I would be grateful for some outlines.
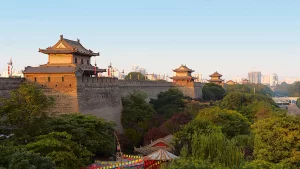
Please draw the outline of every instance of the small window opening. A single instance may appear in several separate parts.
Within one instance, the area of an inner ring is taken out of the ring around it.
[[[81,64],[83,64],[83,59],[81,59]]]
[[[62,82],[64,82],[64,77],[62,77]]]
[[[77,58],[75,58],[75,64],[77,64]]]
[[[48,82],[52,81],[51,80],[49,76],[48,78]]]
[[[37,78],[35,76],[34,79],[35,83],[37,80]]]

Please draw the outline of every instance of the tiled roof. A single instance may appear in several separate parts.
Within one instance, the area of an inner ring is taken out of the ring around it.
[[[147,155],[152,153],[158,150],[157,148],[153,147],[144,147],[138,148],[134,147],[134,151],[140,153],[144,155]]]
[[[26,67],[23,73],[52,73],[75,73],[76,67],[68,66],[47,66],[33,67],[27,66],[29,67]]]
[[[99,56],[99,53],[93,53],[93,51],[92,50],[88,50],[84,47],[81,44],[79,40],[75,41],[64,38],[63,37],[61,34],[60,40],[53,46],[46,49],[39,49],[39,53],[40,52],[47,54],[64,54],[77,53],[82,55],[93,56]],[[62,44],[63,44],[63,48],[57,48],[57,47]]]
[[[83,47],[79,41],[75,41],[63,38],[64,41],[69,45],[74,48],[79,52],[84,53],[92,53],[92,52],[91,50],[87,50],[87,49]]]
[[[161,149],[158,150],[150,154],[145,157],[144,156],[144,160],[165,160],[167,161],[172,160],[180,158],[175,155],[165,150]]]
[[[174,136],[171,134],[168,135],[163,138],[161,138],[167,142],[167,143],[171,143],[173,140]]]
[[[170,134],[170,135],[165,136],[164,138],[160,138],[150,143],[150,144],[143,147],[138,148],[134,147],[134,151],[138,152],[142,154],[147,155],[151,153],[160,149],[165,149],[169,150],[168,149],[173,151],[174,149],[173,145],[171,143],[174,137],[174,136]],[[168,147],[155,146],[155,145],[160,142],[161,142],[168,146]]]
[[[172,71],[177,72],[194,72],[194,70],[190,69],[185,65],[181,65],[180,67]]]
[[[94,71],[95,67],[92,65],[78,65],[77,67],[85,71]],[[99,69],[98,66],[96,71],[99,72],[106,72],[106,69]]]
[[[31,66],[26,67],[23,73],[27,74],[30,73],[50,73],[48,74],[55,73],[75,73],[77,69],[82,70],[80,71],[85,71],[94,72],[94,66],[90,65],[86,65],[72,66],[48,66],[42,65],[44,66],[34,67],[29,67]],[[96,72],[106,72],[106,69],[99,69],[97,66]]]
[[[220,75],[217,71],[215,72],[214,73],[209,76],[211,77],[222,77],[221,73]]]
[[[232,80],[229,80],[225,83],[236,83]]]

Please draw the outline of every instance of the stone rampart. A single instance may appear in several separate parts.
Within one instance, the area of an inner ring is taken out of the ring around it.
[[[79,109],[78,109],[80,113],[86,114],[90,114],[106,119],[106,120],[115,122],[117,125],[116,129],[121,132],[124,132],[121,123],[121,116],[122,108],[121,97],[118,85],[118,79],[114,78],[108,78],[102,77],[98,78],[88,77],[77,77],[77,93]]]
[[[0,98],[8,98],[10,94],[10,91],[14,90],[12,89],[17,89],[24,80],[23,78],[0,78]]]
[[[174,86],[173,84],[169,82],[157,81],[135,81],[119,80],[119,87],[121,96],[124,96],[137,90],[138,90],[142,91],[146,93],[149,99],[152,98],[156,98],[159,93],[162,92],[166,91]]]
[[[55,98],[56,102],[55,107],[51,109],[54,112],[61,114],[77,113],[90,114],[106,119],[106,120],[115,122],[117,125],[116,129],[121,132],[124,132],[121,123],[121,116],[122,108],[121,97],[136,90],[140,90],[144,92],[148,95],[148,100],[151,98],[156,98],[159,93],[166,91],[172,87],[176,87],[184,93],[184,95],[194,98],[202,98],[202,90],[203,84],[199,83],[190,83],[184,86],[175,84],[170,82],[158,81],[131,81],[119,80],[115,78],[99,77],[100,78],[92,77],[86,77],[64,76],[64,78],[60,77],[51,76],[51,78],[40,76],[26,78],[25,80],[36,83],[44,90],[45,94],[49,95]],[[18,78],[0,78],[0,97],[8,97],[11,90],[17,88],[24,79]]]

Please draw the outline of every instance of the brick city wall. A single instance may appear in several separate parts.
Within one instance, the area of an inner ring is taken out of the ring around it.
[[[10,93],[13,89],[17,89],[24,80],[23,78],[0,78],[0,98],[8,98],[10,94]]]
[[[122,106],[119,88],[118,85],[118,79],[114,78],[107,78],[103,77],[99,78],[85,77],[77,77],[77,93],[79,109],[79,112],[85,114],[90,114],[106,119],[106,120],[115,122],[117,125],[116,129],[121,132],[124,132],[121,124],[121,118]]]
[[[74,75],[69,74],[61,75],[57,75],[55,74],[46,76],[43,74],[36,74],[34,75],[26,75],[26,81],[32,82],[38,84],[39,87],[43,90],[46,95],[54,97],[55,101],[55,105],[54,107],[50,109],[50,111],[57,114],[61,114],[78,113],[78,108],[77,87],[77,80]]]
[[[78,77],[65,75],[63,80],[61,76],[52,76],[49,82],[48,77],[35,75],[26,77],[26,80],[37,83],[43,90],[46,94],[54,97],[56,102],[55,106],[51,110],[60,114],[73,113],[91,114],[116,123],[117,125],[116,129],[121,132],[124,132],[121,123],[121,116],[122,108],[121,97],[136,90],[144,91],[148,96],[148,100],[151,98],[156,98],[159,93],[167,90],[173,87],[179,88],[184,94],[193,98],[202,98],[202,83],[188,83],[185,87],[168,82],[158,81],[129,81],[119,80],[115,78],[107,78],[103,77],[99,78],[85,77]],[[9,91],[18,87],[23,79],[0,78],[0,97],[8,97]]]

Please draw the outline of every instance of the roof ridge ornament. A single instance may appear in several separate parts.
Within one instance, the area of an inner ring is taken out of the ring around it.
[[[77,38],[77,42],[80,43],[80,39]]]
[[[63,38],[63,34],[61,34],[60,37],[61,41]]]

